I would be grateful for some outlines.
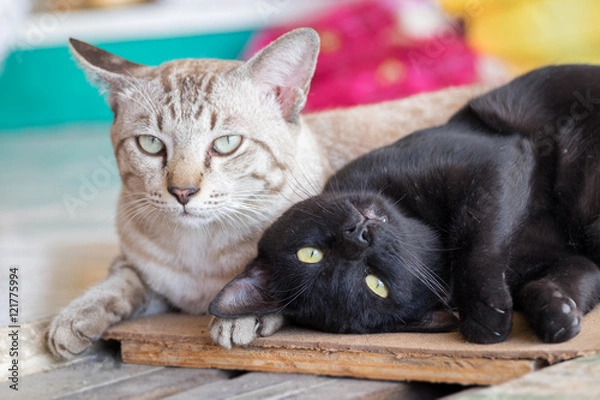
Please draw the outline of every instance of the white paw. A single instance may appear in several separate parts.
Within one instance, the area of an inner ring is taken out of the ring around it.
[[[259,317],[252,316],[246,317],[229,319],[213,317],[210,323],[210,333],[213,341],[223,347],[230,349],[233,345],[242,346],[249,345],[255,338],[263,336],[270,336],[281,328],[284,323],[284,318],[280,315],[267,315]]]

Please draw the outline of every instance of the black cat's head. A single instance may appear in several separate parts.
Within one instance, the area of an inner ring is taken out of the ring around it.
[[[326,331],[345,333],[361,333],[395,331],[439,331],[454,328],[455,319],[443,301],[447,290],[435,273],[441,262],[438,240],[434,232],[423,224],[402,214],[382,196],[364,193],[344,194],[326,193],[296,204],[266,230],[258,245],[258,256],[247,265],[246,269],[223,288],[210,305],[211,315],[228,318],[281,312],[297,324]]]

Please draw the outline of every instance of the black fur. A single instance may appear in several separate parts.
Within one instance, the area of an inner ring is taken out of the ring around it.
[[[538,336],[545,342],[561,342],[576,336],[581,328],[581,317],[600,301],[600,96],[600,66],[570,65],[541,68],[472,101],[445,125],[418,132],[351,162],[330,179],[322,194],[295,205],[265,232],[258,245],[258,255],[241,275],[228,284],[210,305],[211,314],[224,317],[280,312],[299,324],[332,332],[436,331],[452,329],[455,323],[451,307],[458,309],[460,330],[468,341],[488,343],[503,341],[510,333],[513,307],[524,312]],[[308,246],[323,250],[324,258],[316,264],[303,264],[296,258],[297,249]],[[365,275],[374,274],[389,288],[388,298],[379,297],[366,286]]]

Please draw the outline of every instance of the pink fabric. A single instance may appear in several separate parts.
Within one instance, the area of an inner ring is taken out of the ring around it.
[[[478,56],[469,49],[459,28],[447,22],[435,29],[434,34],[425,38],[411,37],[401,22],[400,13],[406,12],[408,6],[426,2],[426,0],[367,0],[338,6],[308,20],[298,21],[292,25],[270,28],[256,34],[245,52],[247,58],[282,34],[296,27],[309,26],[315,29],[321,37],[321,51],[305,109],[311,111],[343,106],[376,102],[403,97],[416,93],[435,90],[445,87],[472,83],[478,81],[475,66]]]

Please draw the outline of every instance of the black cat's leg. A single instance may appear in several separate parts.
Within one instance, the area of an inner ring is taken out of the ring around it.
[[[503,341],[509,336],[512,325],[513,305],[512,294],[506,279],[510,260],[512,239],[527,216],[527,206],[531,192],[527,184],[530,171],[528,163],[505,149],[501,162],[510,162],[509,167],[496,166],[480,173],[481,180],[463,204],[458,205],[451,234],[454,239],[449,245],[455,248],[452,259],[453,296],[459,311],[461,333],[469,342],[484,343],[495,343]]]
[[[595,307],[600,301],[600,268],[588,258],[574,255],[563,258],[553,263],[548,269],[542,278],[528,283],[521,289],[517,296],[519,304],[538,337],[545,342],[554,343],[566,341],[577,335],[581,328],[581,320],[583,315]]]
[[[454,291],[460,317],[460,330],[467,341],[478,343],[497,343],[505,340],[510,333],[512,322],[512,298],[508,287],[505,281],[505,273],[508,263],[508,249],[495,255],[488,254],[485,247],[456,259],[454,269]]]

